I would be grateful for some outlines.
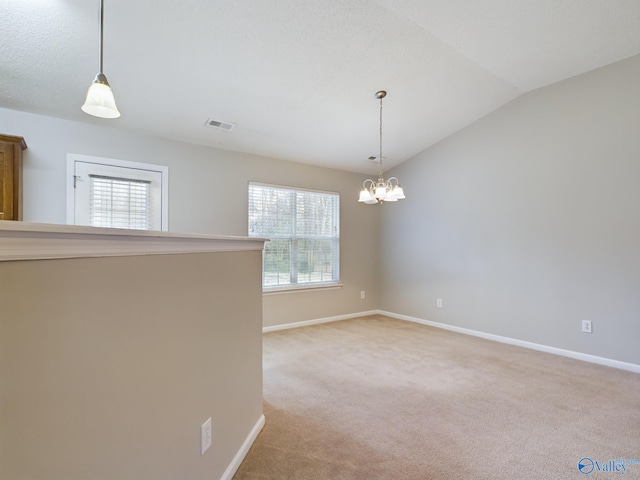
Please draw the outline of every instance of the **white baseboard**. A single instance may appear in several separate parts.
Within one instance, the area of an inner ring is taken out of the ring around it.
[[[231,480],[235,474],[255,440],[265,424],[265,417],[263,413],[254,426],[229,465],[219,480]]]
[[[379,314],[380,310],[375,310],[371,311],[361,312],[331,317],[321,318],[298,322],[265,327],[262,328],[263,333],[307,326],[343,320],[365,316]]]
[[[640,365],[615,360],[563,349],[492,334],[426,320],[414,317],[383,311],[375,312],[389,317],[452,331],[494,341],[567,357],[601,365],[629,371],[636,373],[640,373]]]

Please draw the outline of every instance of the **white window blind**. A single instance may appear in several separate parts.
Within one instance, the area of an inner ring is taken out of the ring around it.
[[[150,195],[151,182],[149,181],[93,175],[89,175],[90,183],[90,208],[89,213],[91,226],[113,228],[150,229],[152,214]]]
[[[339,194],[249,183],[249,236],[265,237],[271,240],[266,243],[263,255],[263,287],[312,286],[316,284],[337,284],[339,280],[339,261],[340,239]]]

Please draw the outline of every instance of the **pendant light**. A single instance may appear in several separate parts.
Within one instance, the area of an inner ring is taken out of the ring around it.
[[[382,169],[382,99],[386,96],[387,92],[385,90],[376,92],[375,97],[380,100],[380,123],[379,132],[380,136],[379,147],[379,162],[380,168],[377,182],[369,178],[363,182],[363,189],[360,191],[359,202],[369,204],[374,204],[386,202],[394,202],[406,198],[404,194],[403,189],[396,177],[390,177],[387,181],[383,178]]]
[[[120,113],[116,106],[114,97],[106,77],[103,72],[103,24],[104,0],[100,0],[100,21],[99,64],[99,71],[88,90],[86,99],[84,105],[80,108],[86,113],[98,117],[110,119],[120,117]]]

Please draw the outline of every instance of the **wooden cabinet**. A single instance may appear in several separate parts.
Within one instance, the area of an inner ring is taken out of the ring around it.
[[[16,136],[0,135],[0,220],[22,220],[22,153],[27,147],[24,138]]]

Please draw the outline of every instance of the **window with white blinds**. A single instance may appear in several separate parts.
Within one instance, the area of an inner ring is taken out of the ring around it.
[[[116,228],[141,229],[149,229],[152,223],[152,217],[150,181],[111,177],[95,175],[89,175],[90,187],[90,226]]]
[[[267,288],[325,285],[339,283],[340,238],[339,197],[337,193],[321,192],[253,183],[249,183],[248,236],[265,237],[271,240],[266,243],[263,255],[263,288]]]
[[[155,230],[167,230],[168,174],[168,167],[141,163],[69,154],[68,163],[69,186],[68,191],[68,223],[98,227]]]

